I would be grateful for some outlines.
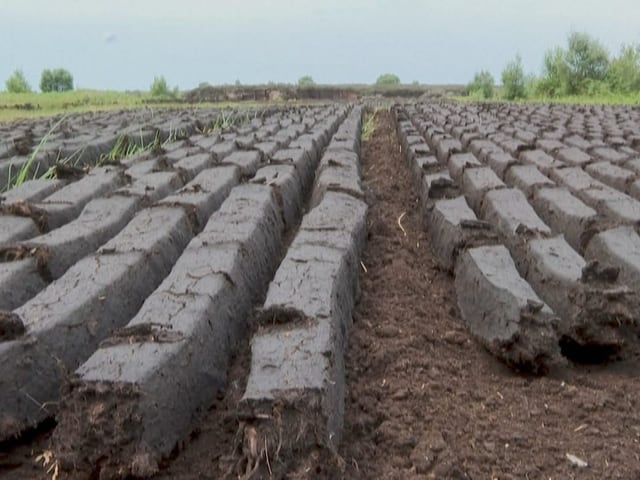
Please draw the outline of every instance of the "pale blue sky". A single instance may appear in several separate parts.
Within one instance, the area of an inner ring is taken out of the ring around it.
[[[37,87],[42,68],[65,67],[73,73],[77,87],[108,89],[148,89],[154,75],[163,74],[169,83],[186,90],[205,80],[211,83],[232,83],[238,78],[242,83],[291,82],[308,73],[319,83],[372,83],[379,73],[394,72],[405,82],[440,83],[465,83],[481,68],[489,69],[498,80],[503,66],[519,52],[528,71],[539,73],[545,49],[564,44],[570,30],[585,31],[600,39],[614,54],[622,43],[640,43],[640,0],[429,0],[421,1],[399,0],[262,0],[0,0],[0,88],[4,88],[4,80],[16,68],[22,69],[33,87]]]

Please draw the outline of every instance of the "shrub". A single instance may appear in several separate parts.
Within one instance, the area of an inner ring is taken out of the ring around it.
[[[592,87],[592,81],[604,81],[607,75],[609,63],[609,54],[603,45],[597,40],[585,33],[573,32],[568,39],[568,46],[566,50],[560,47],[545,52],[543,75],[539,85],[539,94],[548,96],[575,95],[587,93],[587,89]]]
[[[574,32],[570,35],[568,43],[568,49],[566,55],[566,61],[569,73],[568,86],[568,94],[575,94],[583,93],[586,89],[588,80],[600,81],[605,80],[609,63],[609,55],[606,49],[598,40],[594,39],[585,33]]]
[[[73,77],[70,72],[62,68],[55,69],[44,69],[41,75],[40,88],[42,92],[59,92],[73,90]]]
[[[6,90],[11,93],[26,93],[31,92],[31,88],[21,70],[15,70],[8,78],[5,83]]]
[[[526,93],[525,76],[520,55],[516,55],[515,59],[508,63],[502,73],[501,77],[504,90],[504,97],[509,100],[512,100],[526,98]]]
[[[297,82],[297,85],[301,87],[315,85],[315,83],[312,77],[308,75],[307,75],[300,77]]]
[[[525,76],[525,93],[526,97],[530,97],[535,96],[539,94],[541,78],[533,74],[529,74]]]
[[[537,83],[536,88],[536,94],[544,96],[548,96],[552,97],[566,94],[568,90],[568,85],[569,71],[565,59],[566,54],[565,50],[560,47],[556,47],[545,52],[542,76]]]
[[[173,95],[169,88],[166,79],[161,75],[159,76],[155,76],[153,81],[150,87],[150,94],[155,97],[169,97]]]
[[[400,79],[397,75],[390,73],[384,73],[386,74],[381,74],[376,80],[375,84],[378,85],[398,85],[401,83]]]
[[[607,74],[607,82],[613,92],[626,94],[640,91],[640,45],[623,45],[620,54],[610,62]]]
[[[470,96],[483,99],[488,99],[493,97],[494,93],[494,79],[490,72],[482,70],[474,74],[472,81],[468,85],[468,92]]]

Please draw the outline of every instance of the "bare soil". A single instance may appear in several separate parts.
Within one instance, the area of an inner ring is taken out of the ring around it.
[[[389,111],[376,113],[376,131],[363,147],[363,167],[370,192],[369,237],[361,274],[361,298],[356,308],[347,356],[347,390],[344,439],[339,458],[328,459],[315,453],[301,460],[288,478],[409,479],[640,479],[640,430],[638,362],[634,360],[606,365],[572,365],[542,377],[519,374],[498,362],[471,338],[458,314],[452,276],[438,269],[422,224],[418,198],[414,193]],[[249,367],[249,342],[242,345],[231,369],[227,391],[214,402],[200,427],[163,467],[158,479],[204,479],[235,478],[242,467],[237,451],[239,419],[236,414]],[[34,461],[35,456],[47,448],[52,423],[16,443],[0,445],[0,478],[13,480],[51,478]]]

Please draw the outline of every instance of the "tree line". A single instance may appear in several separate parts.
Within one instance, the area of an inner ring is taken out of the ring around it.
[[[67,69],[60,68],[54,69],[46,69],[42,71],[39,85],[41,92],[59,92],[73,90],[73,77]],[[27,81],[22,70],[15,70],[6,81],[5,84],[7,91],[11,93],[28,93],[32,91],[30,84]]]
[[[46,69],[42,72],[39,86],[42,92],[59,92],[73,90],[73,77],[68,70],[61,68],[55,69]],[[32,89],[25,76],[22,70],[18,69],[13,72],[8,78],[5,83],[6,90],[10,93],[31,93]],[[155,76],[149,90],[150,94],[155,97],[177,97],[179,93],[178,87],[170,88],[164,76]],[[376,85],[396,85],[400,84],[400,79],[396,74],[386,73],[380,75],[376,80]],[[313,86],[316,84],[312,77],[308,75],[304,75],[298,79],[297,85],[303,87]],[[199,85],[200,87],[208,85],[205,81]],[[240,81],[236,80],[235,85],[240,86]]]
[[[539,76],[533,74],[525,75],[521,55],[508,62],[501,74],[501,79],[503,88],[502,97],[508,100],[524,99],[531,96],[553,98],[582,95],[587,96],[604,96],[614,94],[629,94],[640,93],[640,44],[622,45],[617,56],[611,56],[601,42],[584,32],[574,32],[569,35],[566,48],[559,46],[545,51],[542,70]],[[493,75],[485,69],[475,74],[468,86],[469,95],[478,98],[493,98],[495,94]]]

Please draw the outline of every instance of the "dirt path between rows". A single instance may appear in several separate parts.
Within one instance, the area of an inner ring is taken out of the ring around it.
[[[389,111],[377,112],[375,133],[363,146],[363,168],[370,193],[369,237],[360,278],[361,297],[357,306],[347,354],[347,396],[345,402],[345,429],[339,470],[316,457],[300,459],[293,478],[400,479],[640,479],[640,429],[638,365],[630,363],[599,367],[570,367],[542,378],[519,375],[497,362],[470,337],[462,323],[456,305],[452,277],[437,268],[421,223],[419,209]],[[206,479],[237,478],[233,454],[238,429],[237,404],[244,390],[249,363],[248,341],[243,344],[229,374],[229,388],[212,404],[199,430],[189,438],[156,478],[167,479]],[[34,465],[33,458],[47,447],[50,428],[0,454],[0,476],[4,479],[53,478]],[[573,465],[582,461],[589,465],[583,468]]]

